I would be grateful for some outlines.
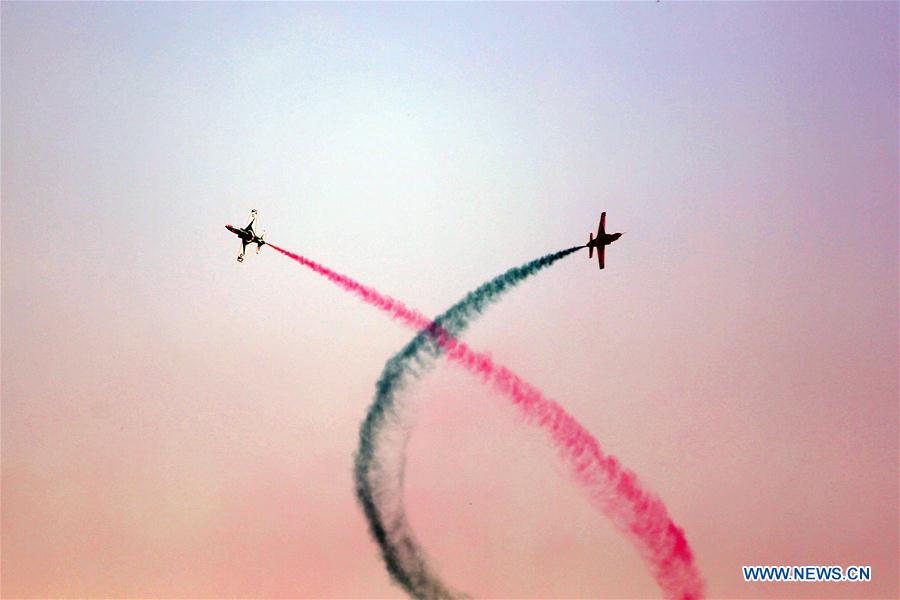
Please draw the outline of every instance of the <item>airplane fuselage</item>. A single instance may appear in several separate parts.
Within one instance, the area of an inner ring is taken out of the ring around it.
[[[250,214],[250,223],[244,228],[238,228],[231,225],[226,225],[226,229],[239,237],[242,243],[242,249],[237,258],[238,262],[242,262],[244,258],[244,253],[248,244],[257,244],[257,255],[266,243],[264,239],[265,232],[261,235],[257,235],[254,229],[254,225],[256,218],[257,212],[254,208]]]
[[[598,248],[604,246],[609,245],[621,237],[622,233],[613,233],[611,234],[604,234],[600,237],[594,238],[590,240],[586,247],[591,248],[591,247]]]
[[[251,232],[245,229],[233,227],[232,225],[226,225],[227,229],[236,235],[243,241],[249,244],[254,242],[256,236]]]
[[[602,212],[596,238],[591,232],[589,235],[589,242],[585,245],[589,250],[589,257],[591,259],[596,248],[599,269],[604,269],[605,259],[605,247],[609,245],[621,237],[622,233],[606,233],[605,222],[606,212]]]

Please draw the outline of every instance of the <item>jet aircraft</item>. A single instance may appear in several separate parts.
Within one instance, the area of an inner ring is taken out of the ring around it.
[[[589,243],[585,246],[589,249],[589,258],[593,257],[594,250],[596,247],[598,258],[599,268],[604,270],[605,252],[605,247],[618,239],[624,234],[616,233],[607,234],[605,228],[606,212],[602,212],[596,239],[592,233],[590,233]]]
[[[252,209],[250,213],[250,221],[245,228],[236,228],[229,224],[225,227],[240,238],[243,245],[241,253],[237,257],[237,262],[243,262],[246,248],[248,244],[257,244],[257,254],[259,254],[262,246],[266,243],[264,240],[265,232],[261,235],[257,235],[254,231],[253,227],[257,214],[257,209]]]

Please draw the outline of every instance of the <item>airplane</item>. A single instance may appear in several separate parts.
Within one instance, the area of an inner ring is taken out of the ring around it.
[[[261,235],[257,236],[253,228],[254,223],[256,219],[257,213],[257,209],[252,209],[250,213],[250,223],[244,228],[236,228],[229,224],[225,227],[240,238],[243,245],[241,253],[237,257],[237,262],[243,262],[246,248],[248,244],[257,244],[257,254],[259,254],[262,246],[266,244],[264,240],[265,232]]]
[[[602,212],[596,239],[592,233],[590,233],[589,243],[585,246],[589,249],[589,258],[593,258],[593,254],[595,247],[597,250],[599,268],[604,270],[605,251],[605,247],[621,237],[624,233],[618,233],[606,234],[605,227],[606,212]]]

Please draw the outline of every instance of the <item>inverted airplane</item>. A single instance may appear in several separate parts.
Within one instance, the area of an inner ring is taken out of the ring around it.
[[[248,244],[257,244],[257,254],[259,254],[262,246],[266,244],[264,240],[265,232],[261,235],[257,235],[254,231],[253,227],[257,214],[257,209],[252,209],[250,213],[250,221],[245,228],[236,228],[229,224],[225,227],[240,238],[243,245],[241,252],[237,258],[237,262],[243,262],[246,248]]]
[[[604,270],[605,254],[605,247],[620,238],[623,233],[615,233],[607,234],[605,230],[605,224],[606,212],[602,212],[596,239],[592,233],[590,233],[589,243],[585,246],[589,249],[589,258],[593,257],[594,250],[596,247],[598,258],[599,268]]]

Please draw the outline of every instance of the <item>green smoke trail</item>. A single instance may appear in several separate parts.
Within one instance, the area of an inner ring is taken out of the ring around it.
[[[423,552],[415,540],[406,518],[402,500],[403,471],[391,472],[386,465],[403,465],[404,461],[390,459],[402,455],[408,435],[403,422],[397,395],[411,379],[432,366],[443,350],[440,340],[447,336],[456,337],[491,304],[498,301],[503,294],[531,276],[585,246],[577,246],[544,256],[509,270],[474,290],[440,316],[427,328],[421,331],[398,353],[388,361],[376,386],[376,397],[360,429],[360,443],[356,454],[354,471],[358,499],[369,522],[371,533],[379,545],[389,573],[412,596],[418,598],[449,598],[462,595],[448,587],[429,568]]]

